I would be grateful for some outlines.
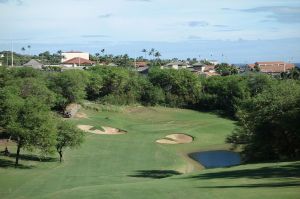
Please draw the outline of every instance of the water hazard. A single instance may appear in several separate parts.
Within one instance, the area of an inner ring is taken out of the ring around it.
[[[190,154],[189,156],[193,159],[197,161],[206,168],[212,168],[227,167],[241,164],[241,159],[240,154],[235,152],[223,150],[219,150],[217,151],[210,151],[198,152]]]

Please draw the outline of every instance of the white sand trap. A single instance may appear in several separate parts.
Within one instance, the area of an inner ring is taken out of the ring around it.
[[[111,135],[115,135],[124,134],[127,132],[119,129],[118,129],[110,127],[102,127],[103,129],[103,131],[98,129],[92,129],[95,127],[88,125],[78,125],[77,127],[82,130],[86,132],[92,133],[94,134]]]
[[[157,140],[156,142],[162,144],[182,144],[191,143],[193,141],[193,137],[190,136],[185,134],[170,134],[172,135],[167,135],[165,138]]]
[[[160,139],[156,141],[157,143],[164,144],[179,144],[175,141],[166,139]]]

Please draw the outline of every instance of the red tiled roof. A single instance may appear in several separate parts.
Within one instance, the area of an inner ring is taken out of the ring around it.
[[[135,63],[136,67],[146,67],[147,66],[147,62],[142,61],[138,61]]]
[[[83,65],[91,65],[95,63],[95,62],[82,58],[77,57],[73,58],[62,63],[65,64],[75,64],[80,65],[78,64]]]

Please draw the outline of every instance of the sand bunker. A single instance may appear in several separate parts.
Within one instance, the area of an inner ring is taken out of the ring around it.
[[[86,132],[92,133],[94,134],[111,135],[125,134],[127,132],[125,131],[118,129],[110,127],[102,127],[103,130],[96,129],[95,130],[93,126],[87,125],[78,125],[77,127],[82,130]]]
[[[185,134],[170,134],[172,135],[167,135],[165,138],[157,140],[156,142],[162,144],[182,144],[191,143],[193,141],[193,137],[190,136]]]

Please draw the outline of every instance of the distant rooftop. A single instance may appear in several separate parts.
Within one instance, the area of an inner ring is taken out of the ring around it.
[[[82,58],[79,57],[75,57],[75,58],[68,60],[62,63],[65,64],[70,64],[85,65],[91,65],[95,63],[95,62]]]
[[[67,52],[62,52],[65,53],[84,53],[80,51],[65,51]]]

